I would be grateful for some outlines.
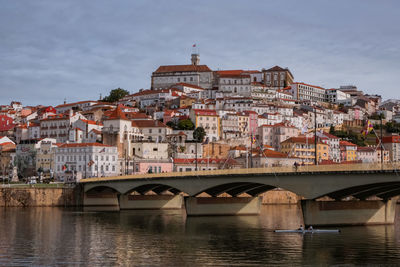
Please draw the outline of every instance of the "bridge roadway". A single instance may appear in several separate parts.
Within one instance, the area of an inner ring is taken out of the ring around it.
[[[259,195],[275,188],[285,189],[303,197],[302,205],[305,224],[325,225],[330,224],[367,224],[390,223],[394,222],[394,209],[396,201],[391,200],[400,194],[400,172],[397,165],[391,164],[339,164],[335,165],[300,166],[296,171],[293,167],[280,167],[241,169],[229,169],[209,171],[160,173],[83,179],[79,182],[83,185],[85,194],[84,205],[116,205],[122,208],[172,208],[181,205],[185,195],[185,206],[188,215],[223,215],[252,214],[258,212],[260,204]],[[314,201],[327,196],[336,201]],[[206,193],[212,197],[208,198],[197,197],[202,193]],[[224,193],[229,194],[230,198],[217,197]],[[351,196],[352,201],[341,201]],[[380,200],[367,200],[377,196]],[[238,197],[245,194],[249,197]],[[152,192],[153,196],[149,196],[148,192]]]

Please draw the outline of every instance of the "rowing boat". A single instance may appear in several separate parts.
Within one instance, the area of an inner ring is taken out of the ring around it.
[[[323,229],[303,230],[295,229],[297,230],[276,230],[273,232],[280,233],[338,233],[341,231],[338,229]]]

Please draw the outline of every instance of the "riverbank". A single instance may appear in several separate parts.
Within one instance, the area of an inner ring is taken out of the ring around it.
[[[65,207],[80,206],[82,202],[81,192],[79,186],[75,187],[58,187],[54,186],[40,187],[33,187],[22,186],[18,187],[4,187],[0,188],[0,207]]]

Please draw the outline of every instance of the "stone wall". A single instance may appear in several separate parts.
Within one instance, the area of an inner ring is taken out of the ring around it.
[[[65,207],[70,206],[81,206],[82,199],[80,187],[76,187],[74,188],[0,188],[0,207],[25,207],[34,206],[38,207],[61,206]]]
[[[271,190],[261,194],[262,198],[262,204],[296,204],[303,198],[289,191],[284,190],[280,189],[274,189],[276,190]]]

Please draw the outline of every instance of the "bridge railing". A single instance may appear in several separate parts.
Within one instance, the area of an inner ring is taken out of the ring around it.
[[[330,172],[341,172],[360,171],[364,172],[371,171],[394,171],[399,170],[399,176],[400,174],[400,163],[379,164],[373,163],[361,163],[356,164],[342,164],[320,165],[313,165],[299,166],[296,168],[292,166],[270,167],[262,168],[230,169],[208,170],[196,171],[176,172],[162,173],[140,174],[110,177],[100,177],[81,179],[80,183],[119,180],[138,179],[155,178],[167,178],[178,177],[201,176],[231,175],[256,174],[271,174],[294,173],[299,173]]]

